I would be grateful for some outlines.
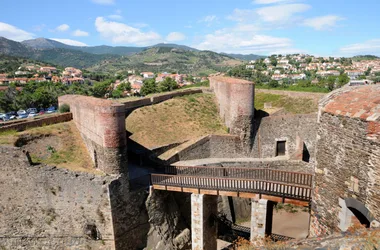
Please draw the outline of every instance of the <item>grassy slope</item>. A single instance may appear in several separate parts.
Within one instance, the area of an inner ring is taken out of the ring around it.
[[[126,120],[127,130],[134,134],[130,138],[149,148],[152,148],[176,142],[180,142],[209,134],[226,134],[226,129],[219,118],[215,101],[214,96],[210,94],[196,94],[172,99],[156,105],[141,108],[133,112]]]
[[[24,145],[29,152],[34,163],[40,163],[57,166],[57,167],[66,168],[73,171],[80,171],[100,174],[94,168],[85,146],[78,131],[72,121],[69,122],[34,128],[21,132],[12,131],[7,131],[0,133],[0,145],[9,145],[14,146],[20,137],[29,136],[37,138],[32,142],[28,142],[29,145]],[[53,140],[57,144],[53,147],[54,151],[51,151],[52,147],[49,143]]]
[[[280,108],[284,108],[287,112],[295,114],[304,114],[316,112],[318,111],[318,104],[315,100],[308,98],[293,98],[288,96],[265,93],[255,93],[255,109],[264,109],[264,103],[268,103],[268,102],[272,103],[272,107]]]

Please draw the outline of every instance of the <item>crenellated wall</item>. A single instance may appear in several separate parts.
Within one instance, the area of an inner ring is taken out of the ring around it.
[[[230,134],[238,135],[242,141],[247,147],[251,146],[251,139],[253,134],[254,102],[255,87],[253,82],[229,77],[216,76],[209,78],[210,83],[210,87],[214,92],[219,105],[219,112],[220,116],[230,130]]]
[[[108,174],[118,174],[122,173],[127,174],[127,148],[126,139],[125,116],[125,107],[123,104],[115,103],[109,100],[100,99],[91,97],[76,95],[67,95],[59,97],[59,105],[66,104],[70,105],[70,110],[73,115],[73,120],[81,134],[96,168],[98,168]]]

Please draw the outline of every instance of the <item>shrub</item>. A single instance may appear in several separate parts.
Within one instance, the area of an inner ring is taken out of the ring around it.
[[[70,106],[67,104],[62,104],[59,108],[59,112],[62,113],[70,112]]]

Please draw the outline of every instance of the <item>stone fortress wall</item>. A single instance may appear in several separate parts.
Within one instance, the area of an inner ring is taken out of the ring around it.
[[[302,160],[302,155],[308,154],[310,155],[309,159],[303,159],[311,163],[315,158],[315,153],[317,130],[316,131],[317,123],[317,114],[306,114],[302,115],[293,115],[271,116],[265,117],[257,120],[256,124],[258,128],[255,135],[251,156],[258,158],[267,158],[276,157],[276,143],[279,141],[286,141],[286,148],[285,155],[292,159]]]
[[[81,134],[96,168],[98,168],[104,172],[110,174],[118,174],[122,173],[127,174],[127,152],[125,120],[125,108],[123,104],[115,103],[109,100],[105,100],[97,98],[77,95],[65,95],[58,98],[59,105],[68,104],[71,112],[73,116],[73,120]]]
[[[379,227],[380,211],[380,187],[378,183],[380,179],[380,94],[380,86],[372,85],[373,86],[345,87],[332,92],[321,101],[319,110],[318,137],[316,151],[315,186],[312,210],[312,216],[310,234],[315,235],[331,234],[336,231],[346,231],[353,221],[353,217],[357,217],[361,222],[373,227]]]
[[[244,80],[219,76],[209,77],[211,91],[212,89],[215,94],[219,107],[219,115],[229,129],[231,134],[238,135],[247,148],[250,146],[250,142],[253,134],[254,102],[254,93],[255,88],[254,83]]]

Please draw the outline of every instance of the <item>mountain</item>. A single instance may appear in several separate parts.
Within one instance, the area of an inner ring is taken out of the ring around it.
[[[43,39],[35,39],[27,41],[23,43],[16,42],[2,37],[0,37],[0,54],[28,58],[66,67],[67,66],[71,66],[81,68],[86,68],[105,60],[109,60],[121,57],[117,55],[101,54],[97,55],[97,54],[88,53],[72,49],[73,46],[66,45],[52,40],[41,38]]]
[[[221,53],[221,54],[230,56],[234,58],[246,61],[256,60],[262,58],[266,58],[266,56],[251,54],[243,55],[245,54],[235,54]]]
[[[147,47],[118,46],[113,47],[113,46],[102,45],[100,46],[75,46],[67,45],[57,41],[49,39],[43,38],[38,38],[36,39],[26,40],[21,43],[31,48],[38,49],[48,49],[61,48],[68,49],[77,50],[88,53],[97,54],[108,54],[125,55],[129,55],[141,52],[147,49],[154,47],[166,47],[185,50],[188,51],[198,51],[197,49],[189,47],[184,45],[170,44],[162,43]]]
[[[10,55],[17,56],[25,56],[29,54],[29,49],[22,44],[18,42],[4,38],[5,37],[0,37],[0,54]]]
[[[196,49],[188,46],[175,44],[161,43],[154,45],[147,48],[170,48],[179,49],[187,51],[200,51]]]
[[[209,51],[200,51],[187,46],[174,44],[158,44],[148,47],[122,47],[102,46],[84,47],[67,45],[50,39],[40,38],[25,41],[21,43],[0,37],[0,54],[23,57],[61,66],[71,66],[98,72],[117,73],[125,73],[129,70],[161,72],[164,71],[206,75],[220,71],[225,71],[232,67],[242,63],[243,62],[228,55],[224,55]]]
[[[183,49],[168,47],[151,47],[139,53],[126,57],[122,57],[118,59],[100,63],[95,65],[88,70],[92,71],[101,72],[123,73],[125,74],[127,70],[131,70],[159,72],[177,72],[198,75],[206,75],[220,71],[225,71],[234,66],[241,64],[242,60],[238,60],[226,55],[222,55],[211,51],[191,51]]]
[[[38,38],[36,39],[26,40],[21,42],[21,44],[34,49],[53,49],[57,48],[72,49],[72,47],[76,47],[77,46],[72,46],[64,44],[65,43],[58,42],[54,40],[43,38]]]

